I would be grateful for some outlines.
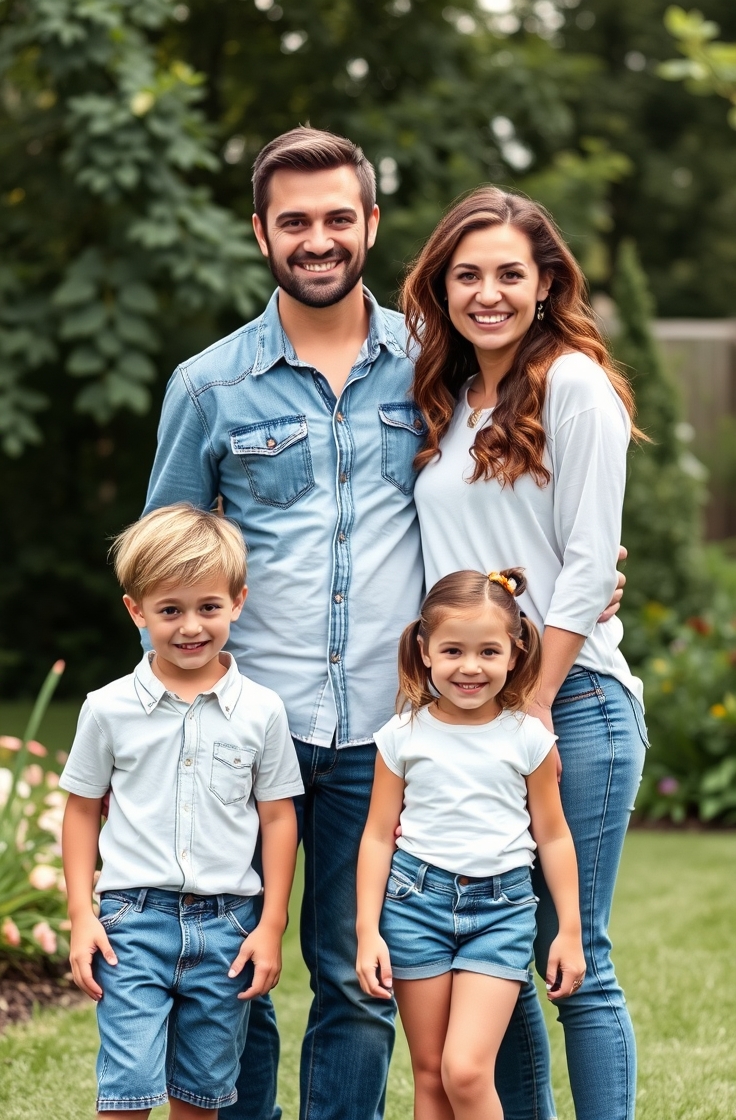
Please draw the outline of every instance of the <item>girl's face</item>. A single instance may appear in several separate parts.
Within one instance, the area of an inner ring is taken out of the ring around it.
[[[459,243],[451,259],[445,277],[449,317],[459,333],[472,344],[479,355],[494,352],[494,358],[504,357],[511,361],[523,337],[533,322],[538,301],[545,300],[552,282],[541,275],[533,258],[531,243],[523,232],[509,224],[499,224],[467,234]]]
[[[427,642],[418,639],[424,664],[431,670],[432,681],[439,694],[437,709],[455,723],[484,723],[494,719],[501,710],[497,698],[519,654],[507,631],[505,613],[491,603],[485,603],[482,609],[469,614],[451,613],[434,629]]]

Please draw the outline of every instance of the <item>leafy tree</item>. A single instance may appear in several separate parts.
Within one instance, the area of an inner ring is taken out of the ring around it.
[[[718,94],[731,102],[728,117],[729,124],[736,129],[736,43],[714,42],[720,30],[718,24],[705,19],[698,10],[687,12],[676,6],[671,6],[665,14],[665,26],[678,41],[678,48],[685,58],[665,61],[658,69],[659,75],[667,80],[676,81],[685,80],[689,89],[699,95]]]
[[[649,325],[655,307],[633,243],[626,240],[619,249],[613,286],[620,322],[620,331],[615,340],[615,353],[632,378],[638,409],[637,422],[650,441],[631,445],[622,537],[630,553],[626,568],[629,582],[622,612],[627,633],[627,653],[634,663],[640,663],[648,652],[646,634],[642,632],[639,618],[642,607],[653,602],[675,610],[678,618],[684,618],[704,601],[702,543],[700,511],[704,498],[704,469],[687,450],[680,436],[681,413],[676,387],[667,373]]]

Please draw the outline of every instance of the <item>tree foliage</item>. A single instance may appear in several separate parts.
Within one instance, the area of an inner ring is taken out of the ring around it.
[[[720,29],[717,23],[705,19],[698,10],[687,12],[676,6],[671,6],[665,14],[665,25],[677,42],[678,48],[685,58],[665,61],[658,69],[658,74],[666,80],[677,81],[685,80],[690,91],[699,95],[717,94],[727,99],[731,104],[728,114],[729,125],[736,130],[736,43],[725,43],[715,41]]]

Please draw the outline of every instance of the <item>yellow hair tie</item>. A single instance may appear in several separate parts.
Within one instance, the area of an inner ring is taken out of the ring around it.
[[[514,596],[518,585],[515,579],[507,577],[497,571],[488,572],[488,579],[490,582],[499,584],[510,594]]]

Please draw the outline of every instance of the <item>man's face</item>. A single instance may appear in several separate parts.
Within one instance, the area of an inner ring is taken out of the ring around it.
[[[280,288],[297,301],[311,307],[328,307],[342,300],[357,284],[363,272],[367,251],[374,244],[378,222],[378,210],[376,206],[366,222],[357,176],[350,166],[312,172],[280,170],[273,175],[269,187],[269,201],[265,225],[254,215],[253,222],[258,243]]]

